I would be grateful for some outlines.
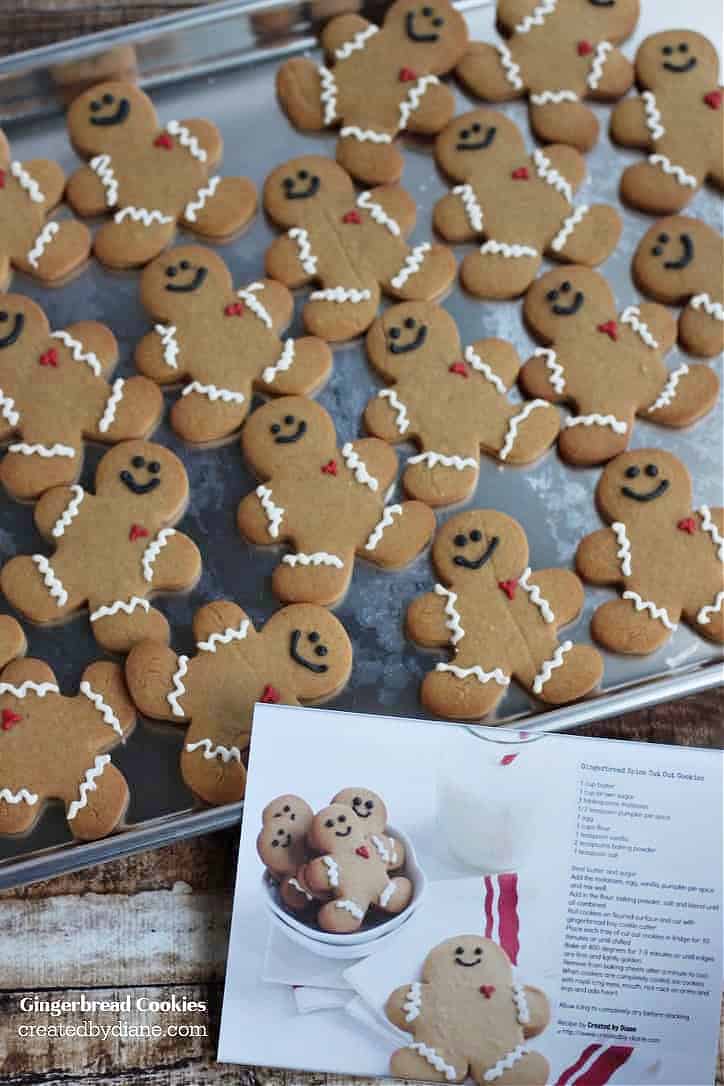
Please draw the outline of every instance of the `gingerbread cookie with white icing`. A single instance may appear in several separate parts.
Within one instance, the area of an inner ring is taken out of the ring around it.
[[[684,307],[678,320],[678,334],[681,345],[691,354],[708,358],[719,354],[724,346],[724,280],[722,274],[724,263],[724,239],[720,233],[700,220],[686,216],[672,216],[655,222],[642,239],[633,258],[632,273],[637,285],[644,293],[660,302]]]
[[[524,318],[543,346],[522,368],[519,379],[526,394],[559,403],[569,402],[577,412],[567,417],[557,443],[562,457],[573,464],[588,465],[602,463],[621,453],[629,444],[636,416],[668,427],[683,427],[705,415],[718,399],[719,380],[708,366],[681,364],[668,373],[663,359],[676,341],[676,324],[669,310],[651,302],[627,306],[618,317],[611,288],[599,273],[579,266],[544,274],[531,286],[524,301]]]
[[[0,669],[12,660],[16,659],[25,655],[27,644],[24,632],[19,623],[12,617],[8,615],[0,615]]]
[[[257,838],[257,853],[272,877],[278,881],[278,890],[281,901],[291,912],[298,913],[305,912],[318,898],[312,894],[303,877],[303,866],[313,856],[305,839],[314,817],[314,812],[302,798],[291,794],[284,794],[271,801],[262,812],[262,828]]]
[[[426,708],[439,716],[467,720],[482,719],[501,700],[512,678],[545,704],[560,705],[585,696],[598,685],[604,667],[599,652],[587,645],[558,640],[557,630],[577,618],[585,601],[581,581],[567,569],[548,569],[533,573],[528,564],[528,541],[518,522],[498,511],[476,509],[454,515],[438,531],[432,549],[433,564],[441,582],[432,591],[414,600],[407,611],[407,630],[412,640],[427,648],[453,647],[454,663],[440,663],[423,680],[420,699]]]
[[[623,172],[620,189],[623,201],[646,212],[667,215],[682,210],[707,180],[724,189],[724,91],[719,84],[719,59],[714,45],[701,35],[691,30],[670,30],[649,36],[640,45],[635,62],[636,78],[641,94],[621,102],[614,110],[611,120],[611,136],[619,144],[649,151],[647,162],[629,166]]]
[[[579,545],[575,562],[580,575],[593,584],[622,586],[622,599],[602,604],[593,615],[591,633],[604,647],[618,653],[646,655],[666,644],[681,619],[704,638],[721,644],[724,640],[724,510],[703,505],[692,510],[692,480],[685,466],[673,454],[657,449],[635,449],[616,458],[604,469],[595,492],[598,509],[610,526],[590,534]]]
[[[320,38],[329,63],[318,65],[306,58],[288,59],[277,72],[277,89],[280,101],[291,121],[299,128],[310,132],[341,124],[336,154],[337,160],[354,177],[365,184],[387,184],[400,180],[404,159],[394,143],[397,134],[406,130],[419,135],[434,135],[451,119],[455,106],[454,94],[437,78],[453,69],[467,47],[468,35],[464,17],[446,0],[433,0],[428,4],[413,0],[397,0],[388,8],[381,28],[354,14],[344,14],[328,22]]]
[[[574,193],[586,178],[586,161],[576,149],[558,144],[527,154],[521,131],[508,117],[492,110],[478,109],[456,118],[436,139],[435,154],[442,171],[459,183],[434,206],[434,224],[439,234],[449,242],[467,242],[485,238],[478,251],[466,255],[461,266],[461,284],[476,297],[497,299],[514,297],[524,292],[536,276],[545,255],[563,262],[594,266],[604,261],[617,245],[623,228],[619,214],[609,205],[574,204]]]
[[[332,371],[332,352],[324,341],[315,337],[280,340],[281,331],[289,324],[293,311],[293,296],[281,283],[266,279],[234,291],[230,272],[218,254],[200,246],[181,246],[159,256],[141,275],[141,302],[158,323],[139,343],[135,354],[137,369],[162,385],[184,382],[181,395],[171,410],[170,421],[176,432],[186,441],[201,444],[228,438],[239,429],[251,406],[253,390],[270,395],[306,395],[316,391]]]
[[[188,726],[181,757],[181,773],[189,788],[204,802],[217,805],[240,801],[245,790],[248,749],[254,705],[259,702],[295,705],[316,703],[331,697],[345,685],[352,666],[352,647],[342,624],[324,608],[307,605],[286,607],[275,613],[258,633],[240,606],[224,600],[205,605],[194,615],[193,628],[197,652],[192,658],[177,655],[163,643],[146,641],[134,647],[126,663],[126,677],[132,697],[142,713],[157,719]],[[277,874],[291,874],[291,868],[273,869]]]
[[[397,474],[397,457],[388,444],[375,438],[361,439],[338,448],[334,424],[328,413],[315,401],[290,396],[269,403],[252,414],[242,432],[241,445],[249,465],[263,482],[239,504],[237,518],[241,535],[259,546],[292,543],[296,550],[283,556],[272,577],[272,589],[281,601],[333,604],[343,596],[351,579],[356,557],[362,557],[384,568],[399,569],[410,563],[431,539],[436,522],[430,507],[418,501],[385,504],[385,496]]]
[[[49,285],[60,283],[82,268],[90,252],[92,239],[88,227],[74,219],[51,220],[47,217],[62,200],[65,183],[65,174],[57,163],[42,158],[23,162],[12,159],[8,141],[0,128],[0,289],[6,289],[14,268]]]
[[[135,724],[135,712],[126,690],[120,666],[109,662],[97,662],[85,668],[76,697],[62,696],[52,669],[42,661],[29,658],[8,663],[0,675],[0,836],[30,832],[50,799],[62,799],[70,832],[80,840],[95,840],[112,832],[123,819],[130,796],[125,778],[112,763],[108,751],[127,738]]]
[[[599,127],[595,115],[582,100],[611,101],[622,97],[632,86],[634,75],[632,64],[616,46],[633,34],[639,15],[639,0],[497,0],[497,24],[506,40],[498,44],[474,42],[455,70],[468,91],[477,97],[491,102],[501,102],[527,96],[531,127],[540,140],[547,143],[565,143],[586,152],[596,144]]]
[[[463,349],[456,324],[446,311],[430,303],[406,303],[386,309],[367,334],[366,345],[370,363],[392,386],[382,389],[367,405],[364,417],[369,432],[391,443],[413,440],[421,450],[408,459],[402,478],[406,493],[435,507],[463,500],[472,494],[477,483],[481,450],[503,463],[524,464],[539,458],[555,442],[560,426],[559,412],[543,400],[512,404],[507,391],[514,385],[521,363],[514,346],[500,339],[481,339]]]
[[[456,268],[454,256],[447,247],[424,242],[410,248],[404,241],[415,225],[416,210],[414,201],[404,189],[391,185],[356,194],[351,178],[339,164],[321,156],[303,156],[281,165],[268,176],[264,188],[264,206],[271,219],[288,233],[274,241],[266,253],[266,274],[292,288],[317,283],[304,307],[303,318],[307,331],[328,341],[347,340],[364,332],[376,317],[382,292],[396,299],[435,300],[452,284]]]
[[[397,988],[388,998],[384,1012],[393,1025],[414,1037],[414,1041],[392,1053],[390,1067],[392,1074],[399,1078],[461,1083],[469,1077],[479,1086],[498,1081],[506,1086],[547,1083],[550,1067],[543,1055],[528,1048],[526,1042],[542,1033],[550,1020],[549,1001],[542,990],[517,982],[508,955],[493,941],[472,933],[451,937],[431,950],[423,963],[421,979]]]
[[[248,223],[256,210],[256,191],[250,179],[211,175],[222,155],[222,138],[216,126],[205,119],[173,120],[161,128],[152,102],[140,88],[125,82],[108,82],[95,85],[74,100],[68,112],[68,134],[77,153],[90,161],[71,175],[66,198],[80,216],[112,215],[95,235],[93,249],[100,262],[112,268],[126,268],[146,264],[161,252],[174,237],[178,226],[215,241],[229,238]]]
[[[98,643],[109,651],[125,653],[141,638],[168,640],[168,624],[162,613],[150,605],[148,596],[161,592],[180,591],[192,587],[201,573],[201,556],[194,542],[173,527],[182,516],[188,499],[188,477],[181,461],[166,447],[143,441],[126,441],[104,455],[97,466],[94,495],[77,485],[55,487],[44,494],[34,509],[35,524],[43,538],[54,547],[54,553],[15,556],[0,570],[0,585],[10,603],[27,618],[41,624],[53,624],[70,618],[87,605],[92,629]]]
[[[0,480],[14,498],[31,501],[53,486],[73,483],[82,468],[84,440],[111,443],[147,436],[160,420],[164,404],[159,390],[143,377],[108,379],[118,359],[118,345],[110,329],[96,321],[81,321],[57,331],[51,331],[46,315],[36,303],[22,295],[0,293],[0,440],[11,441],[0,467]]]

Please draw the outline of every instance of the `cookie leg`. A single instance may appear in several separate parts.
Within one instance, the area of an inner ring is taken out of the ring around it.
[[[370,283],[364,286],[338,285],[313,292],[303,310],[303,319],[305,327],[311,334],[331,342],[339,342],[351,339],[364,333],[375,319],[379,303],[380,293],[378,285]]]
[[[256,188],[248,178],[240,177],[228,177],[221,179],[214,177],[201,187],[186,207],[182,219],[182,225],[187,229],[206,238],[221,239],[230,237],[245,227],[254,215],[257,203]]]
[[[480,42],[473,42],[456,69],[456,74],[468,90],[477,97],[486,101],[499,102],[507,101],[521,96],[524,90],[520,70],[514,62],[507,46],[503,45],[497,46]]]
[[[344,558],[321,551],[284,556],[290,561],[282,561],[275,569],[272,579],[272,588],[277,598],[286,603],[317,603],[324,606],[331,606],[340,600],[346,592],[353,572],[353,557]]]
[[[496,1086],[538,1086],[549,1081],[550,1065],[544,1056],[534,1051],[529,1051],[515,1061],[511,1067],[507,1068],[495,1078]],[[485,1065],[472,1064],[471,1069],[471,1076],[476,1082],[485,1083],[485,1073],[491,1069]]]
[[[657,650],[669,640],[671,632],[660,620],[653,617],[646,611],[637,611],[632,600],[621,599],[608,602],[599,607],[594,614],[591,624],[591,632],[596,641],[611,651],[630,655],[647,655]]]
[[[60,562],[51,557],[22,555],[11,558],[0,571],[0,586],[11,605],[32,621],[42,624],[56,623],[65,619],[82,605],[83,597],[74,587]]]
[[[724,643],[724,589],[720,589],[711,599],[699,602],[694,607],[686,609],[683,613],[684,620],[701,636],[716,643]]]
[[[617,246],[622,232],[622,222],[616,210],[608,205],[599,204],[589,207],[585,210],[585,204],[572,209],[570,214],[563,222],[560,230],[553,240],[550,247],[551,255],[562,261],[594,267],[603,262]]]
[[[92,631],[98,643],[107,651],[122,654],[128,653],[135,644],[146,639],[168,643],[169,637],[169,627],[166,618],[146,601],[134,596],[130,601],[109,601],[91,600],[89,608]]]
[[[412,248],[407,254],[399,269],[395,271],[383,285],[385,292],[395,298],[402,300],[431,301],[440,297],[452,283],[456,274],[456,261],[452,252],[447,246],[424,243]]]
[[[353,129],[355,134],[340,135],[336,148],[336,159],[351,175],[364,184],[373,186],[398,182],[403,172],[404,160],[390,133],[379,132],[354,124],[346,127],[343,132]]]
[[[325,931],[337,933],[352,933],[357,931],[361,928],[366,910],[354,902],[344,902],[340,899],[326,903],[319,911],[317,917],[318,925]],[[348,903],[353,909],[345,907]],[[358,915],[362,911],[362,918]]]
[[[285,62],[278,70],[276,80],[278,96],[289,119],[297,128],[307,131],[319,131],[326,127],[324,106],[322,100],[323,87],[318,66],[306,58],[295,58]]]
[[[592,111],[580,101],[547,101],[537,105],[532,96],[529,100],[529,110],[531,126],[537,137],[544,143],[561,143],[574,147],[583,152],[591,150],[598,140],[599,128],[598,122]]]
[[[556,647],[548,659],[536,661],[537,672],[533,680],[527,674],[524,684],[537,698],[548,704],[558,705],[567,703],[583,697],[596,687],[600,681],[603,673],[603,662],[599,653],[592,646],[578,644],[572,645],[571,641],[565,641]]]
[[[27,250],[15,255],[12,262],[27,274],[47,283],[60,282],[81,268],[89,256],[92,242],[90,231],[85,225],[74,219],[67,219],[59,222],[53,221],[46,223]]]
[[[426,675],[421,686],[421,700],[424,706],[436,715],[441,717],[466,720],[479,720],[486,716],[497,704],[507,689],[507,685],[502,685],[494,678],[486,678],[482,682],[475,673],[460,678],[451,669],[452,665],[440,665],[444,670],[435,670]],[[481,667],[484,677],[486,672]]]
[[[223,752],[209,756],[209,744],[198,745],[190,731],[186,738],[180,760],[181,773],[186,784],[193,793],[206,803],[213,805],[222,805],[239,801],[244,797],[246,781],[246,770],[241,760],[242,752],[239,747],[225,747]],[[212,749],[215,745],[211,739]],[[248,746],[248,735],[245,742]]]
[[[639,412],[640,417],[659,424],[676,428],[687,426],[708,412],[717,401],[719,392],[719,381],[714,371],[704,364],[695,364],[688,366],[684,364],[671,372],[664,388],[653,404]]]
[[[219,389],[214,386],[205,386],[205,392],[196,391],[193,383],[186,386],[178,400],[174,404],[170,413],[170,419],[173,429],[186,441],[196,444],[203,444],[221,440],[234,434],[241,426],[248,412],[251,403],[248,386],[245,394],[239,391],[224,389]]]
[[[600,407],[597,411],[585,412],[567,417],[559,437],[559,452],[563,459],[576,465],[592,465],[604,463],[627,449],[632,426],[632,419],[626,419],[620,411],[617,418],[614,413]]]
[[[496,239],[489,239],[478,250],[466,254],[461,265],[460,273],[462,286],[475,297],[495,300],[515,298],[524,293],[533,281],[541,265],[541,253],[531,246],[517,242],[510,243]]]
[[[72,455],[63,455],[43,456],[38,453],[16,452],[8,451],[0,464],[0,481],[11,496],[20,501],[32,501],[52,487],[71,484],[75,482],[80,472],[82,463],[80,437],[72,436],[72,444],[44,442],[42,448],[49,452],[54,446],[58,452],[62,447],[63,453],[70,451]],[[36,443],[26,441],[16,443],[27,449]]]
[[[108,755],[100,755],[78,783],[72,799],[66,802],[66,815],[69,827],[74,836],[81,840],[94,840],[105,836],[113,831],[122,820],[129,802],[129,790],[124,776],[108,759]]]
[[[176,219],[169,216],[164,216],[168,221],[158,222],[149,220],[154,212],[145,212],[148,225],[141,219],[127,213],[133,210],[140,216],[145,209],[125,209],[117,214],[127,216],[119,222],[114,220],[103,225],[95,235],[93,248],[96,256],[100,262],[108,267],[122,269],[143,265],[149,262],[161,253],[173,238],[176,230]]]
[[[475,449],[462,453],[444,453],[426,452],[410,458],[404,471],[402,481],[406,493],[432,507],[437,507],[463,501],[473,493],[477,482],[479,470],[479,450]]]
[[[698,357],[710,358],[715,356],[724,350],[724,321],[716,319],[713,314],[709,314],[703,304],[699,309],[690,304],[681,313],[678,329],[679,341],[686,351]],[[715,314],[717,304],[709,299],[709,304]],[[719,312],[724,312],[724,307],[719,303]]]
[[[27,833],[32,829],[42,810],[43,806],[42,798],[39,798],[38,803],[30,804],[23,801],[16,803],[10,803],[4,800],[0,800],[0,837],[7,835],[17,835]]]
[[[429,542],[435,529],[435,517],[428,505],[421,502],[406,502],[388,506],[383,511],[382,517],[359,552],[361,556],[385,568],[392,569],[399,569],[409,564]]]
[[[436,1046],[432,1040],[429,1045],[419,1040],[393,1053],[390,1062],[390,1069],[393,1076],[405,1079],[440,1082],[462,1083],[467,1076],[468,1064],[461,1059],[457,1059],[447,1050]],[[481,1078],[476,1081],[484,1082]]]
[[[621,176],[620,192],[622,200],[628,204],[645,212],[662,215],[667,215],[680,211],[689,203],[699,186],[698,178],[693,188],[680,183],[676,175],[648,162],[641,162],[627,167]]]

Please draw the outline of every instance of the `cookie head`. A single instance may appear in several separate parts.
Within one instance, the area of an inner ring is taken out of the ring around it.
[[[49,326],[45,314],[31,299],[21,295],[0,293],[0,366],[15,355],[19,356],[25,352],[31,340],[49,332]],[[41,355],[37,358],[40,365]]]
[[[639,517],[667,518],[690,510],[692,501],[692,488],[691,479],[685,466],[672,454],[660,449],[640,449],[627,452],[617,457],[608,464],[599,481],[596,493],[597,503],[602,513],[612,521],[628,522]]]
[[[367,834],[384,832],[387,824],[388,816],[386,807],[381,797],[372,791],[362,788],[346,788],[337,793],[332,800],[332,804],[342,804],[350,807]]]
[[[575,16],[581,37],[581,41],[599,42],[603,39],[609,39],[616,42],[628,37],[635,28],[640,14],[640,0],[577,0]]]
[[[527,293],[524,304],[524,316],[529,325],[541,336],[552,341],[575,331],[583,322],[587,327],[609,317],[615,317],[615,302],[609,286],[601,276],[591,269],[575,266],[553,270],[535,281]]]
[[[313,818],[313,812],[303,799],[290,793],[276,798],[265,807],[262,813],[262,829],[257,839],[257,850],[260,857],[269,869],[276,874],[294,874],[306,857],[306,835]]]
[[[366,346],[370,362],[378,371],[389,379],[398,381],[422,371],[422,367],[445,363],[439,360],[459,355],[460,349],[459,335],[455,323],[445,310],[431,303],[411,302],[389,307],[372,325],[366,339]]]
[[[245,455],[259,474],[269,477],[279,471],[289,472],[319,457],[332,458],[336,448],[336,436],[333,422],[327,412],[318,403],[303,397],[283,397],[275,401],[270,402],[252,414],[242,434],[242,447]]]
[[[305,834],[313,817],[313,811],[303,798],[293,794],[284,794],[269,802],[262,812],[262,822],[272,821],[281,824],[292,823],[290,831],[296,834]]]
[[[429,983],[441,982],[456,987],[472,988],[485,994],[482,989],[509,986],[512,981],[512,970],[510,962],[504,951],[493,941],[474,934],[465,934],[452,937],[435,947],[426,958],[423,969],[423,980]]]
[[[708,249],[706,226],[697,220],[683,216],[672,216],[659,221],[647,231],[639,245],[633,260],[633,273],[636,280],[662,300],[674,302],[686,293],[687,286],[696,282],[697,257]]]
[[[324,608],[310,604],[294,604],[281,609],[267,623],[263,635],[273,647],[274,652],[282,655],[287,665],[291,683],[298,699],[307,702],[318,702],[337,692],[346,682],[351,670],[352,649],[346,632],[337,618]]]
[[[346,805],[334,803],[319,812],[313,820],[308,839],[312,847],[320,852],[333,854],[340,851],[353,852],[359,849],[366,849],[365,841],[366,833],[364,827]]]
[[[145,511],[153,511],[154,515],[164,519],[172,519],[178,515],[188,498],[188,479],[184,466],[175,454],[168,449],[155,443],[138,440],[124,442],[109,451],[100,461],[96,475],[96,489],[98,494],[114,498],[136,507],[139,516]]]
[[[433,546],[432,556],[436,570],[445,583],[475,589],[484,584],[490,585],[515,578],[526,568],[528,557],[528,546],[525,534],[516,521],[504,514],[493,510],[474,509],[459,513],[449,519],[438,531]]]
[[[523,138],[517,126],[503,114],[489,109],[477,109],[454,118],[436,139],[435,152],[438,163],[451,178],[462,180],[484,170],[511,168],[526,154]]]
[[[354,187],[348,174],[332,160],[321,156],[308,155],[293,159],[275,169],[267,178],[264,188],[264,205],[271,217],[281,226],[292,226],[307,219],[309,215],[322,208],[331,200],[344,198],[353,202],[355,197]]]
[[[643,86],[654,90],[667,88],[673,90],[686,91],[691,85],[713,90],[718,83],[718,57],[714,47],[703,35],[687,30],[670,30],[649,36],[640,46],[636,59],[636,74],[638,82]]]
[[[202,246],[188,245],[166,251],[143,270],[140,282],[143,303],[151,312],[171,318],[213,306],[223,307],[224,295],[229,295],[232,288],[232,281],[228,270],[222,259],[214,252]]]
[[[152,141],[158,126],[155,110],[149,98],[136,85],[120,82],[107,82],[93,86],[74,101],[68,113],[68,124],[71,141],[81,154],[88,155],[106,150],[130,153],[139,142]]]
[[[445,0],[399,0],[390,7],[384,21],[385,30],[393,29],[400,37],[400,58],[408,67],[401,68],[400,80],[417,79],[416,66],[421,70],[419,74],[444,72],[453,67],[464,51],[468,38],[466,25],[462,16]]]

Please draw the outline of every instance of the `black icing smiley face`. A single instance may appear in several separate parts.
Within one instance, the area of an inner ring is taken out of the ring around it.
[[[565,279],[559,286],[548,291],[545,296],[552,312],[557,316],[565,317],[577,314],[584,303],[585,297],[582,291],[574,291],[571,282]]]
[[[336,837],[341,838],[348,837],[353,831],[346,814],[339,814],[336,818],[330,817],[324,820],[324,827],[329,830],[333,830]]]
[[[329,651],[327,645],[322,642],[320,632],[313,630],[305,635],[301,629],[296,629],[291,632],[290,641],[290,654],[294,662],[315,674],[323,674],[329,670],[328,665],[323,662]]]
[[[368,819],[374,813],[375,805],[373,799],[364,799],[360,796],[354,796],[351,801],[351,805],[354,812],[359,818]]]
[[[285,817],[292,821],[296,821],[296,814],[292,809],[291,804],[284,804],[281,809],[273,812],[271,816],[274,819]]]
[[[305,199],[312,197],[318,193],[321,183],[320,177],[301,167],[295,174],[284,177],[281,183],[284,195],[287,200]]]
[[[273,437],[274,443],[278,445],[292,444],[297,442],[303,437],[307,430],[307,424],[305,420],[299,419],[294,414],[286,414],[283,418],[281,422],[275,422],[270,425],[269,430]]]
[[[662,65],[665,70],[676,74],[687,73],[697,66],[698,62],[697,58],[691,54],[689,44],[684,41],[676,43],[667,43],[661,47]]]
[[[482,945],[467,949],[460,943],[454,950],[454,961],[456,965],[465,968],[472,968],[481,964],[484,958]]]
[[[493,125],[485,126],[476,121],[458,131],[458,141],[455,146],[457,151],[472,151],[485,150],[491,146],[497,134],[497,127]]]
[[[458,532],[453,539],[454,550],[453,563],[457,566],[472,570],[480,570],[492,557],[500,543],[499,537],[495,535],[491,537],[487,545],[483,545],[483,534],[479,529],[475,528],[468,533]]]
[[[124,123],[130,114],[130,101],[124,97],[118,98],[110,92],[105,92],[102,96],[92,99],[89,104],[89,119],[91,125],[99,127],[110,127],[119,125]]]
[[[639,503],[646,503],[655,500],[665,494],[671,484],[667,478],[658,479],[660,472],[658,466],[653,463],[647,463],[643,468],[633,464],[627,467],[623,473],[625,478],[632,482],[621,485],[621,491],[624,496]],[[643,490],[641,484],[646,484],[647,480],[659,480]],[[633,480],[639,480],[639,483],[634,483]]]
[[[203,266],[196,266],[186,259],[182,259],[178,263],[167,265],[164,272],[165,282],[165,290],[174,293],[192,293],[200,289],[208,275],[208,269]]]
[[[438,41],[440,37],[439,29],[444,25],[445,20],[432,6],[426,5],[408,12],[405,21],[405,29],[408,39],[417,43],[433,43]]]
[[[0,350],[7,348],[16,343],[22,334],[25,323],[25,317],[23,313],[10,314],[7,310],[0,309]]]
[[[664,256],[663,267],[668,270],[682,270],[688,267],[695,258],[695,248],[693,239],[689,233],[680,233],[677,238],[672,238],[667,232],[662,232],[657,235],[654,245],[651,250],[651,255],[657,258]]]
[[[153,491],[161,484],[160,476],[161,466],[160,461],[154,460],[147,461],[142,455],[134,455],[131,461],[130,469],[123,469],[119,474],[120,480],[128,490],[137,495],[144,495]]]
[[[405,354],[416,350],[423,346],[426,340],[428,330],[426,325],[410,316],[402,321],[402,325],[392,325],[387,331],[386,343],[388,352],[394,355]]]
[[[276,849],[280,848],[285,849],[289,849],[292,844],[292,835],[283,828],[276,829],[276,831],[270,843],[272,848]]]

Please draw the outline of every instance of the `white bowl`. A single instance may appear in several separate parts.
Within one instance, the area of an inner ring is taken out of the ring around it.
[[[410,903],[398,914],[371,922],[367,921],[360,931],[345,934],[324,932],[314,923],[306,923],[297,916],[289,912],[281,902],[277,884],[267,871],[262,877],[262,888],[272,921],[289,939],[319,956],[331,958],[359,958],[378,951],[412,915],[420,905],[427,888],[426,876],[418,864],[413,844],[404,832],[390,826],[385,832],[401,841],[405,848],[406,857],[403,869],[394,875],[403,874],[410,879],[413,889]],[[376,913],[377,918],[386,914]]]

